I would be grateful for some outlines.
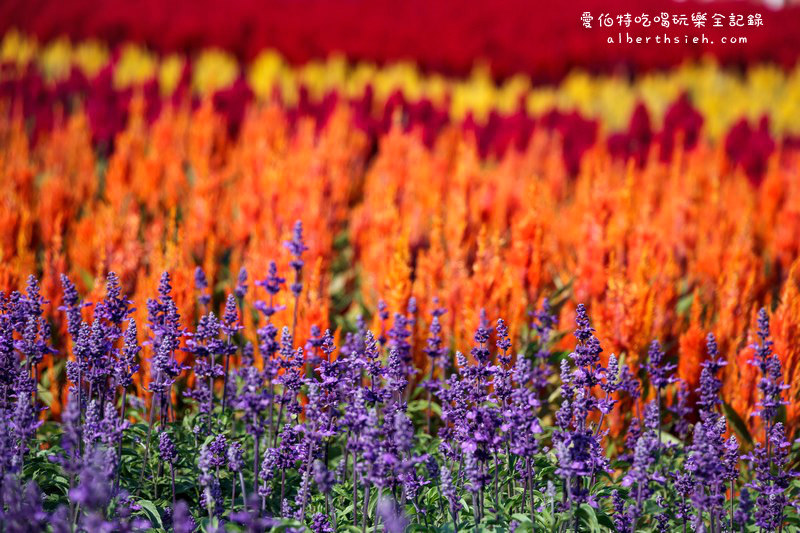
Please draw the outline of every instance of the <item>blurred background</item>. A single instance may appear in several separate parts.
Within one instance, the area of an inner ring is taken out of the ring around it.
[[[431,146],[446,126],[454,123],[474,135],[482,156],[499,155],[510,147],[525,147],[536,127],[555,130],[564,138],[564,163],[575,173],[584,150],[602,136],[615,156],[642,160],[656,141],[666,158],[678,134],[690,148],[701,131],[712,141],[727,143],[729,155],[757,182],[775,145],[792,146],[800,139],[800,73],[796,66],[800,43],[800,7],[777,2],[687,2],[600,0],[541,5],[522,0],[471,3],[467,9],[460,0],[387,0],[199,1],[119,0],[57,2],[14,0],[0,4],[1,59],[0,98],[26,118],[33,137],[52,128],[55,119],[84,104],[96,145],[105,150],[125,126],[132,96],[142,94],[145,115],[152,121],[164,106],[210,98],[236,135],[250,100],[278,102],[294,119],[309,116],[322,126],[337,106],[350,106],[358,127],[374,140],[394,124],[419,131]],[[615,42],[628,37],[670,36],[671,44]],[[599,25],[604,16],[611,16],[612,26]],[[706,27],[692,23],[702,13]],[[719,15],[722,27],[712,27],[714,15]],[[721,44],[722,37],[747,41]],[[582,22],[586,13],[591,20],[589,29]],[[691,42],[704,35],[709,42]],[[636,23],[645,16],[652,24]]]

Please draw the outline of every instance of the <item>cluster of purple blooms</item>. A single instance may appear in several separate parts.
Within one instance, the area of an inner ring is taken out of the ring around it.
[[[290,286],[272,262],[264,279],[253,282],[266,292],[266,300],[248,301],[248,273],[243,268],[219,318],[212,309],[214,295],[201,268],[194,273],[199,319],[192,330],[183,328],[167,272],[161,277],[156,298],[147,301],[147,330],[140,332],[116,274],[108,274],[105,298],[93,305],[82,301],[72,281],[63,276],[63,306],[71,350],[66,362],[69,396],[56,433],[40,431],[44,403],[37,392],[41,361],[54,350],[37,281],[31,276],[25,293],[0,294],[0,522],[6,531],[138,531],[154,527],[174,531],[265,531],[278,526],[291,531],[383,530],[402,533],[413,523],[419,528],[590,531],[592,521],[611,531],[787,531],[797,523],[798,498],[790,458],[792,448],[781,421],[785,389],[779,359],[772,351],[767,313],[760,311],[753,364],[760,371],[758,412],[765,432],[747,454],[726,423],[719,375],[725,363],[711,334],[697,390],[691,390],[674,376],[675,367],[658,341],[652,341],[641,373],[612,353],[605,358],[584,305],[576,307],[575,349],[567,354],[554,350],[558,322],[549,300],[532,314],[525,350],[517,350],[505,320],[493,322],[481,311],[469,356],[452,348],[443,335],[444,310],[435,299],[429,317],[420,316],[414,298],[391,318],[385,303],[379,304],[377,336],[362,317],[336,341],[331,331],[313,327],[305,343],[298,343],[297,316],[306,248],[299,222],[286,246],[292,256]],[[241,333],[244,313],[258,315],[257,338],[251,343]],[[415,340],[423,335],[426,368],[414,368]],[[621,436],[610,434],[610,418],[622,416],[628,430]],[[275,305],[282,290],[291,291],[293,310]],[[132,395],[134,379],[146,384],[147,402]],[[151,354],[147,376],[139,375],[144,345]],[[285,310],[293,327],[278,328],[272,319]],[[427,318],[427,333],[418,329]]]

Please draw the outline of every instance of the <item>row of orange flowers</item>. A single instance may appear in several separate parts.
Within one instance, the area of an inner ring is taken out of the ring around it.
[[[150,125],[135,101],[129,123],[106,160],[95,157],[85,113],[78,110],[32,144],[22,121],[6,110],[0,113],[0,290],[20,288],[29,272],[42,275],[44,293],[54,310],[60,302],[59,273],[68,272],[92,302],[101,298],[105,272],[115,270],[137,306],[136,320],[146,322],[144,300],[154,293],[160,273],[169,269],[184,325],[192,324],[197,314],[194,267],[203,266],[220,302],[242,266],[251,274],[246,307],[262,296],[251,280],[263,278],[272,259],[288,274],[288,252],[281,246],[296,219],[303,220],[309,249],[297,331],[306,336],[312,325],[337,327],[363,310],[371,313],[382,298],[392,312],[404,310],[413,295],[420,310],[413,335],[417,364],[427,365],[422,349],[434,297],[445,305],[444,331],[453,346],[468,347],[481,310],[507,321],[519,347],[527,335],[528,311],[561,289],[568,299],[561,312],[561,329],[570,329],[576,302],[587,302],[605,350],[641,364],[649,341],[658,337],[678,363],[678,375],[691,385],[698,381],[706,331],[714,331],[730,364],[725,368],[723,398],[747,421],[757,399],[757,372],[749,366],[755,312],[762,304],[770,308],[775,342],[789,388],[788,424],[794,428],[800,409],[800,204],[799,156],[792,151],[773,154],[761,187],[754,190],[740,170],[730,166],[721,148],[701,140],[698,149],[663,163],[654,152],[642,167],[612,159],[602,142],[590,148],[576,177],[563,168],[559,135],[538,130],[527,148],[488,163],[480,158],[473,140],[459,128],[449,128],[430,149],[417,132],[390,131],[372,154],[346,108],[339,107],[323,130],[304,120],[291,128],[285,112],[273,105],[250,105],[237,138],[228,137],[225,124],[208,100],[197,109],[168,108]],[[51,410],[58,413],[64,395],[60,365],[69,343],[57,338],[61,354],[47,360],[45,379],[52,392]],[[256,314],[245,313],[245,324],[252,335]],[[62,318],[53,311],[53,322],[63,330]]]

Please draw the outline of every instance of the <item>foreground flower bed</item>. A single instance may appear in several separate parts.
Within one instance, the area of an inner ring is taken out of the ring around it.
[[[66,365],[70,393],[59,424],[37,421],[42,404],[37,387],[43,356],[51,352],[51,332],[37,280],[31,276],[24,293],[14,292],[0,299],[3,522],[9,530],[100,531],[162,528],[176,531],[346,530],[449,530],[494,529],[550,531],[777,531],[800,526],[796,455],[784,427],[785,385],[779,357],[773,353],[768,314],[760,310],[752,366],[759,372],[758,417],[762,430],[751,437],[739,418],[725,420],[719,372],[727,364],[710,332],[698,388],[693,390],[677,377],[658,340],[653,340],[639,371],[611,353],[602,364],[602,348],[583,305],[576,307],[573,352],[552,349],[560,330],[553,307],[546,299],[519,341],[512,341],[503,318],[490,321],[483,310],[468,354],[452,349],[441,328],[442,307],[432,308],[424,352],[428,358],[427,369],[414,368],[411,342],[419,315],[414,298],[392,318],[381,301],[373,332],[359,316],[336,341],[330,331],[312,327],[305,346],[296,342],[298,301],[303,292],[305,245],[299,221],[286,247],[292,255],[291,271],[283,273],[272,263],[266,277],[255,282],[269,297],[253,303],[261,318],[255,339],[242,335],[241,314],[249,287],[244,272],[226,302],[220,319],[210,310],[211,297],[203,270],[196,270],[197,303],[204,311],[197,324],[187,327],[173,298],[170,274],[163,273],[154,297],[146,301],[147,323],[140,327],[114,273],[109,273],[104,298],[87,303],[64,275],[62,305],[72,346]],[[133,376],[142,375],[138,358],[144,345],[153,351],[145,394],[133,395]],[[626,433],[613,435],[608,417],[620,407],[632,413]],[[293,323],[279,331],[272,319],[287,314]],[[281,292],[291,294],[292,306],[274,305]],[[191,354],[191,364],[178,363],[178,352]]]

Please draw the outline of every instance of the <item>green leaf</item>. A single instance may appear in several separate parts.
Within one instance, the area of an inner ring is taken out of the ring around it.
[[[688,313],[691,308],[694,298],[694,292],[687,294],[680,298],[676,306],[676,310],[679,315],[684,315]]]
[[[157,509],[153,502],[149,500],[139,500],[137,505],[141,506],[142,510],[145,514],[153,527],[163,528],[160,514]]]
[[[589,527],[591,532],[600,531],[600,526],[596,514],[595,509],[588,504],[582,503],[579,508],[579,512],[584,523]]]
[[[723,411],[726,417],[733,427],[733,428],[740,437],[749,444],[752,445],[753,441],[752,437],[749,432],[745,423],[738,414],[727,402],[723,402]]]

